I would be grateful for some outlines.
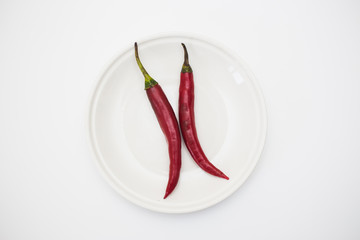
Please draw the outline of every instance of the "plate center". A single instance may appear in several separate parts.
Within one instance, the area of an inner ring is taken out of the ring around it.
[[[169,167],[169,162],[168,149],[165,137],[162,132],[155,115],[147,98],[145,89],[129,95],[131,99],[126,99],[125,113],[123,114],[124,120],[123,128],[128,146],[135,158],[141,166],[147,170],[159,175],[168,175]],[[228,118],[223,98],[215,88],[210,85],[199,85],[195,84],[195,117],[198,136],[203,149],[209,160],[216,165],[216,161],[221,161],[221,159],[216,159],[216,155],[220,152],[226,137],[228,126]],[[178,84],[173,84],[179,81],[167,81],[170,83],[160,83],[178,119]],[[184,143],[182,143],[182,172],[195,171],[200,169],[191,157]]]

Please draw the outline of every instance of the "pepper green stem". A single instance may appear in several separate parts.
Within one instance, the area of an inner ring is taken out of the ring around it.
[[[191,73],[193,72],[192,69],[189,64],[188,54],[187,49],[184,43],[181,43],[182,47],[183,45],[184,53],[184,62],[182,67],[182,71],[180,72],[185,73]]]
[[[141,62],[139,57],[138,50],[137,42],[136,41],[134,45],[135,49],[135,57],[138,65],[141,71],[145,78],[145,90],[150,88],[158,84],[147,72],[143,66]]]

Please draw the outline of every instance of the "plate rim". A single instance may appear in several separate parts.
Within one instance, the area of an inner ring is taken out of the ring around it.
[[[160,39],[171,38],[185,38],[198,40],[207,43],[233,57],[243,68],[246,74],[248,75],[254,86],[259,99],[260,106],[260,110],[263,116],[259,124],[264,131],[260,131],[259,139],[259,143],[253,157],[254,160],[249,165],[248,169],[243,176],[243,180],[234,184],[234,186],[224,193],[201,206],[190,207],[178,209],[171,209],[154,206],[150,203],[144,202],[128,193],[124,190],[119,188],[114,182],[111,172],[107,170],[107,166],[105,165],[95,140],[96,133],[95,135],[93,117],[95,113],[94,109],[99,91],[106,76],[117,60],[127,53],[132,50],[132,46],[125,48],[118,52],[101,68],[100,72],[94,81],[88,98],[85,124],[87,136],[87,141],[91,149],[92,159],[99,170],[102,176],[111,187],[114,190],[125,199],[134,204],[143,208],[157,212],[164,213],[189,213],[199,211],[213,206],[221,202],[230,196],[240,188],[246,181],[254,170],[262,155],[267,137],[268,117],[265,98],[259,83],[253,72],[249,69],[248,65],[244,62],[240,56],[223,44],[210,38],[191,33],[168,33],[164,34],[158,34],[149,36],[145,38],[139,38],[140,42],[148,42]]]

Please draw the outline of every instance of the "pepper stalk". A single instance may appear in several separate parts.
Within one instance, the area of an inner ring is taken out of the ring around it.
[[[185,73],[191,73],[193,72],[191,66],[190,68],[188,57],[188,53],[186,47],[184,43],[181,43],[182,47],[183,45],[184,51],[184,62],[182,67],[182,71],[180,72]]]
[[[153,87],[158,84],[147,72],[143,66],[141,62],[139,57],[138,50],[137,42],[134,43],[135,51],[135,55],[137,63],[139,67],[145,78],[145,90],[149,89],[149,88]]]

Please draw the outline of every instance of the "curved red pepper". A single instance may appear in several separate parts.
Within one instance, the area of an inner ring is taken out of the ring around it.
[[[180,84],[179,93],[179,121],[182,135],[187,148],[195,162],[206,172],[215,176],[223,178],[228,180],[229,178],[221,171],[212,164],[207,158],[202,149],[198,139],[195,123],[194,108],[194,88],[193,73],[188,60],[188,55],[187,51],[186,46],[182,43],[184,50],[184,63],[182,67]]]
[[[168,145],[168,149],[170,161],[169,173],[169,177],[164,199],[172,192],[177,185],[180,173],[181,163],[181,137],[179,128],[177,120],[174,112],[165,94],[159,84],[148,74],[140,61],[138,53],[137,43],[135,43],[135,54],[137,63],[145,78],[145,89],[149,100],[154,111],[160,126],[166,138]]]

